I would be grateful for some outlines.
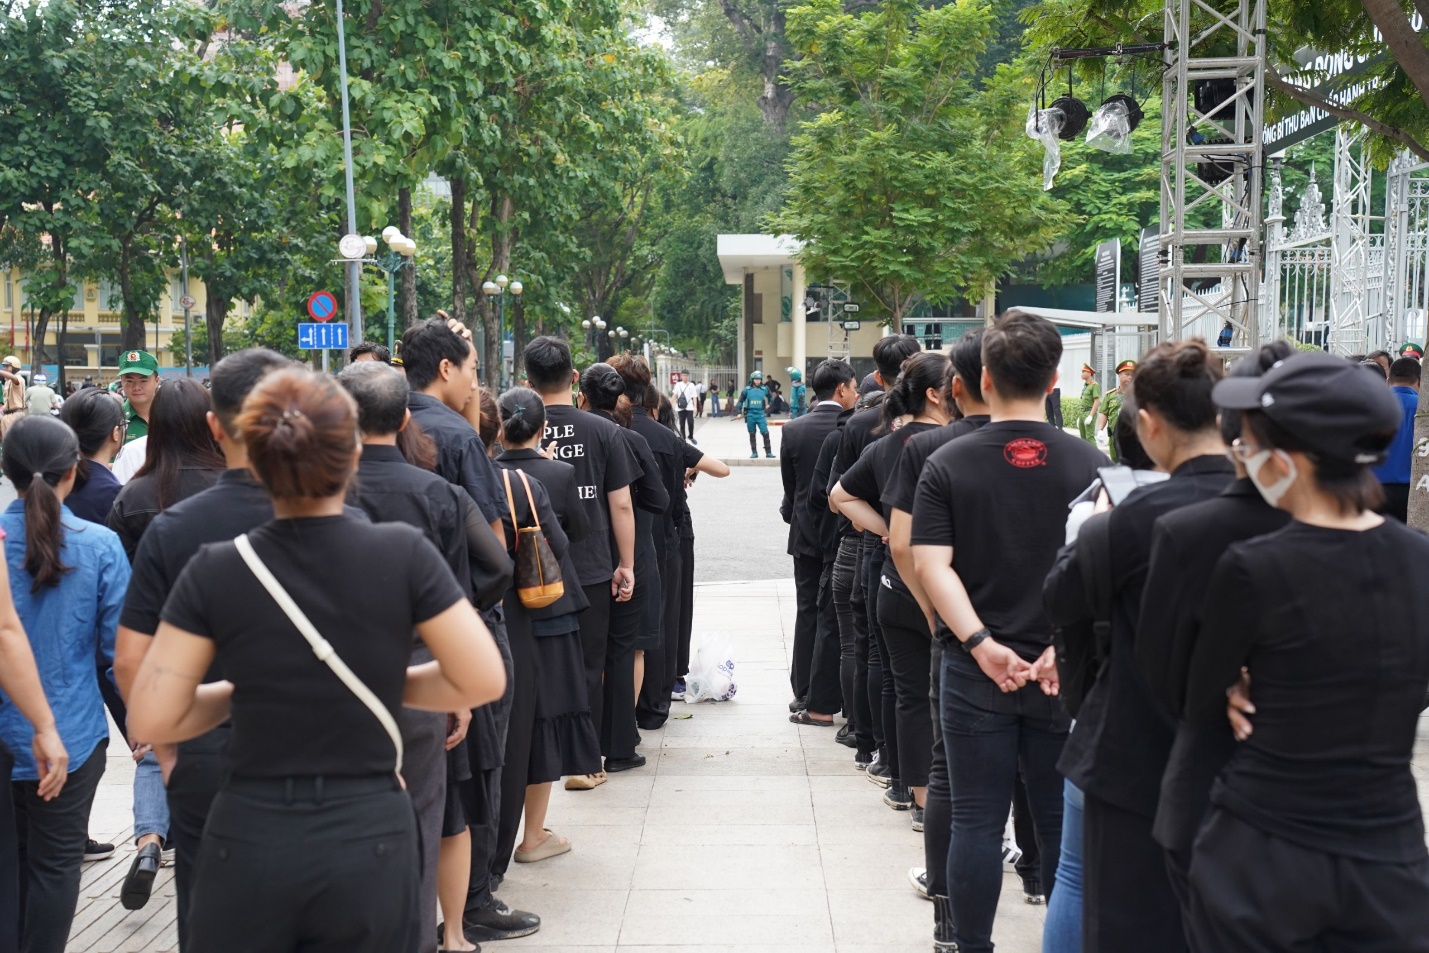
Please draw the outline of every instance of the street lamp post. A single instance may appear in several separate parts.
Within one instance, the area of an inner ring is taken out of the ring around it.
[[[504,390],[506,386],[504,354],[505,335],[504,318],[504,301],[508,292],[515,297],[517,307],[520,303],[520,297],[524,290],[523,284],[519,281],[512,281],[504,274],[498,274],[496,278],[483,283],[482,291],[490,299],[494,299],[498,312],[498,345],[500,349],[498,356],[499,373],[498,380],[500,389]]]
[[[381,233],[382,239],[388,246],[388,250],[379,256],[375,254],[377,247],[376,239],[366,237],[369,258],[374,264],[386,273],[388,282],[387,325],[387,347],[390,354],[395,348],[395,276],[402,268],[410,266],[414,267],[415,241],[403,235],[397,226],[387,226]]]

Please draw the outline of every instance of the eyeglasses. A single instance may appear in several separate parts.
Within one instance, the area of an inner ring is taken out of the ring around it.
[[[1229,449],[1232,456],[1243,463],[1256,454],[1261,452],[1265,449],[1253,444],[1246,444],[1238,437],[1231,445]]]

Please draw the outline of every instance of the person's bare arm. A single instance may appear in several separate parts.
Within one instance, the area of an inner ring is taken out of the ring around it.
[[[162,622],[133,682],[127,703],[128,729],[133,736],[149,743],[176,743],[196,737],[220,725],[229,718],[232,683],[224,681],[206,684],[202,681],[216,653],[212,640]]]
[[[829,499],[844,515],[861,528],[882,537],[889,536],[889,528],[881,513],[866,501],[854,496],[839,483],[834,486],[829,495]]]
[[[930,633],[932,631],[934,614],[933,607],[926,591],[921,584],[916,574],[911,548],[912,515],[908,512],[894,507],[891,513],[888,536],[890,553],[900,577],[909,591],[918,603],[928,621]]]
[[[116,684],[122,698],[127,701],[131,697],[133,685],[144,659],[154,640],[154,635],[139,632],[121,625],[117,631],[115,657],[113,666]]]
[[[720,478],[728,477],[732,471],[723,461],[706,454],[701,457],[698,463],[687,472],[687,477],[696,472],[706,473],[713,477]]]
[[[436,661],[409,667],[403,697],[403,706],[425,711],[444,712],[478,707],[499,699],[503,695],[506,685],[505,667],[499,651],[488,629],[469,603],[462,600],[431,619],[418,625],[416,629]]]
[[[0,558],[0,687],[34,728],[33,751],[40,776],[39,793],[42,799],[50,800],[59,794],[67,777],[69,757],[58,733],[55,718],[47,700],[28,638],[12,602],[8,580],[8,566]]]
[[[630,489],[626,486],[607,494],[610,514],[611,530],[616,540],[619,563],[611,582],[612,596],[619,601],[628,601],[632,594],[635,583],[633,564],[635,556],[635,521]]]
[[[912,545],[912,551],[916,576],[926,592],[934,609],[957,638],[965,640],[983,629],[984,625],[975,608],[959,575],[953,567],[953,548],[949,546]],[[1035,675],[1032,666],[1011,649],[990,636],[974,648],[971,654],[985,674],[1005,692],[1019,690]]]

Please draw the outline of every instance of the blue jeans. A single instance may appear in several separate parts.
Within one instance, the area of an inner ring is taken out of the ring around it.
[[[1061,855],[1057,871],[1056,889],[1049,898],[1043,937],[1042,953],[1082,953],[1083,841],[1083,792],[1070,781],[1065,781]]]
[[[1056,766],[1071,724],[1056,698],[1045,695],[1035,683],[1013,693],[1003,693],[964,652],[955,647],[943,653],[941,717],[952,790],[951,849],[948,858],[948,889],[952,902],[955,938],[961,953],[992,953],[991,935],[1003,881],[1001,854],[1002,837],[1020,766],[1041,856],[1043,886],[1054,885],[1061,846],[1063,780]]]
[[[161,769],[154,754],[150,751],[136,764],[133,791],[134,841],[146,835],[156,834],[167,843],[169,827],[169,815],[167,799]]]

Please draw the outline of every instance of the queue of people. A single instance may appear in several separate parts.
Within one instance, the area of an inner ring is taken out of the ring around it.
[[[1410,759],[1429,684],[1429,601],[1412,577],[1429,554],[1425,537],[1382,515],[1388,485],[1375,475],[1412,436],[1417,369],[1366,370],[1340,358],[1273,343],[1230,367],[1200,340],[1165,343],[1118,368],[1118,388],[1104,396],[1087,377],[1076,436],[1046,422],[1046,397],[1054,387],[1063,346],[1054,325],[1014,310],[935,355],[897,334],[877,343],[872,384],[860,385],[848,363],[828,359],[811,374],[809,414],[785,424],[781,464],[797,601],[790,721],[830,729],[893,810],[907,811],[924,840],[926,864],[908,872],[915,890],[932,901],[935,952],[988,953],[1006,866],[1018,871],[1027,903],[1047,904],[1043,952],[1429,950],[1429,857]],[[1089,439],[1099,423],[1110,429],[1118,466]]]
[[[577,848],[549,819],[552,784],[587,791],[646,763],[639,732],[664,725],[689,663],[694,535],[685,494],[698,476],[730,472],[679,435],[675,410],[640,357],[626,355],[576,371],[565,340],[537,337],[524,354],[530,385],[496,396],[479,387],[476,351],[464,326],[440,316],[408,329],[396,359],[380,346],[360,344],[340,375],[319,374],[263,348],[234,352],[215,365],[208,387],[187,379],[161,383],[143,351],[125,355],[124,398],[100,388],[80,390],[54,415],[20,415],[6,427],[2,467],[21,497],[0,516],[7,558],[0,568],[0,763],[12,796],[0,800],[0,952],[62,953],[75,911],[84,861],[114,852],[88,838],[89,813],[105,766],[109,712],[133,754],[134,857],[119,888],[124,908],[143,908],[162,864],[173,863],[181,950],[291,949],[460,951],[538,931],[540,915],[508,907],[496,894],[510,863],[536,863]]]

